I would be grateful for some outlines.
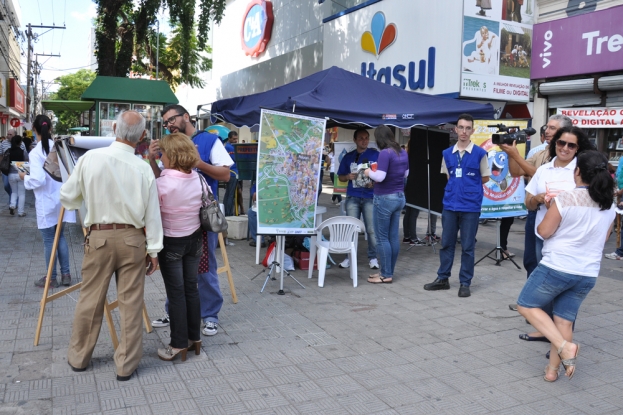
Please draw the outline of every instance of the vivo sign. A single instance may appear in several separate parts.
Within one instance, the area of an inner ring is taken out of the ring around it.
[[[537,79],[621,70],[623,67],[623,5],[609,9],[568,18],[535,25],[532,44],[533,46],[531,74],[531,79]]]

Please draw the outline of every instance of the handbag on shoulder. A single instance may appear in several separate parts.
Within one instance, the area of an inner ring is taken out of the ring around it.
[[[202,174],[198,173],[201,182],[202,190],[202,205],[199,214],[202,229],[207,232],[213,232],[218,233],[226,231],[228,227],[227,221],[217,202],[211,192],[207,190],[208,186]]]
[[[0,170],[4,175],[8,176],[9,174],[11,164],[10,149],[6,150],[1,161],[0,162]]]

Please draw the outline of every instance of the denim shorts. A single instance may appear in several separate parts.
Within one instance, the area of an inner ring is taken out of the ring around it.
[[[517,300],[517,305],[527,308],[543,308],[550,303],[553,303],[553,314],[568,321],[574,322],[582,302],[590,291],[595,286],[597,278],[571,274],[555,270],[541,264],[539,264],[529,277]]]

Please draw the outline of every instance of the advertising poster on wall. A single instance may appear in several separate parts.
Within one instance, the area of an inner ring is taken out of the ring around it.
[[[461,52],[461,96],[509,101],[528,102],[530,89],[530,69],[532,57],[532,16],[535,0],[464,0],[463,37]]]
[[[315,230],[315,214],[326,120],[262,109],[260,123],[257,175],[258,234],[312,234]]]
[[[348,142],[334,142],[334,146],[335,156],[334,162],[336,163],[335,167],[334,184],[333,182],[334,187],[333,194],[340,194],[345,195],[347,190],[348,182],[346,181],[340,181],[337,172],[339,169],[340,164],[343,158],[347,153],[356,149],[356,145],[354,141]],[[374,148],[378,149],[376,142],[370,141],[368,145],[369,148]]]
[[[623,108],[593,107],[586,107],[582,108],[557,108],[557,114],[561,114],[571,118],[573,125],[582,128],[623,128]]]
[[[526,215],[524,181],[523,177],[510,177],[508,156],[496,145],[491,142],[492,133],[498,133],[498,128],[488,126],[498,124],[500,120],[475,120],[474,125],[474,132],[470,140],[488,152],[488,160],[491,173],[489,181],[483,185],[484,193],[481,214],[481,218],[491,219]],[[527,121],[516,121],[510,120],[504,123],[508,127],[517,127],[521,130],[527,128]],[[525,156],[526,144],[517,144],[520,155]]]

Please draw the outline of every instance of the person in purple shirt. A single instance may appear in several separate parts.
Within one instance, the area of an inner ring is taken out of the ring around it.
[[[376,170],[366,169],[363,173],[376,182],[374,186],[374,197],[373,201],[377,256],[380,264],[380,272],[369,276],[368,283],[391,283],[393,278],[394,270],[400,248],[399,227],[401,212],[405,205],[404,184],[404,178],[408,175],[409,169],[408,154],[396,143],[392,130],[384,125],[380,125],[374,132],[377,145],[380,150]]]

